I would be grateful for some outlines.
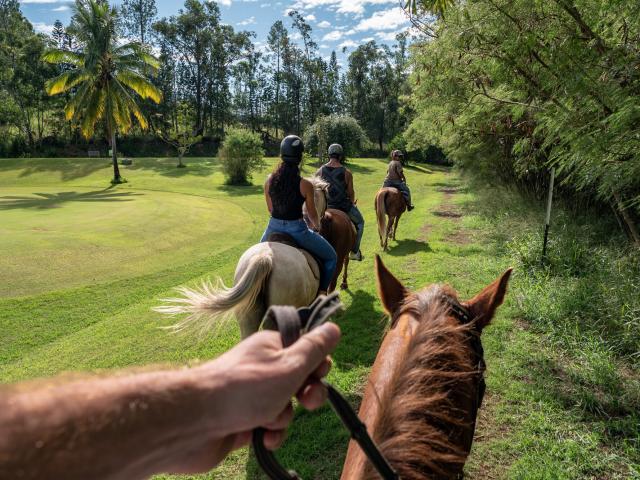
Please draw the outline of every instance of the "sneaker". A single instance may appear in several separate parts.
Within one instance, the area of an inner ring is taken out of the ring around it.
[[[362,261],[364,258],[360,250],[356,253],[350,252],[349,257],[350,260],[358,261]]]

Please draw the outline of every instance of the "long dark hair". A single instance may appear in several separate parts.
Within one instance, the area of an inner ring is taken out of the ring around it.
[[[269,193],[273,201],[277,203],[284,203],[296,197],[296,192],[300,193],[300,173],[299,164],[282,161],[271,175],[271,179]]]

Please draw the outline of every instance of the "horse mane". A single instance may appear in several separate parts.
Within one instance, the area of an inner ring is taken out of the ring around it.
[[[310,177],[306,177],[306,181],[307,180],[312,183],[314,189],[323,191],[328,192],[330,185],[330,184],[317,175],[314,175]]]
[[[418,330],[411,340],[403,359],[392,376],[389,387],[381,398],[377,423],[372,429],[380,449],[403,480],[431,478],[457,478],[462,471],[468,452],[457,444],[455,436],[472,435],[473,423],[465,421],[463,410],[456,406],[452,393],[457,388],[462,390],[462,395],[474,393],[460,386],[460,382],[468,380],[477,373],[469,350],[468,339],[471,327],[452,320],[447,307],[441,300],[443,293],[456,295],[450,287],[434,286],[408,298],[394,319],[408,313],[420,321]],[[368,463],[364,478],[371,479],[380,478]]]

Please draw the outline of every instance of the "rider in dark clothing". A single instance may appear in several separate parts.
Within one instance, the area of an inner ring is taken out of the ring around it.
[[[346,168],[342,165],[343,153],[343,149],[341,145],[337,144],[332,144],[328,149],[329,162],[320,168],[316,174],[330,184],[328,203],[329,208],[341,210],[348,215],[356,227],[356,240],[349,258],[358,261],[363,261],[363,256],[360,250],[360,245],[364,230],[364,220],[359,210],[355,204],[355,194],[353,186],[353,177],[351,171]]]
[[[411,201],[411,193],[406,181],[403,169],[402,162],[404,155],[400,150],[394,150],[391,155],[391,160],[388,169],[387,174],[382,187],[390,187],[397,188],[402,194],[406,202],[408,211],[412,211],[414,207]]]

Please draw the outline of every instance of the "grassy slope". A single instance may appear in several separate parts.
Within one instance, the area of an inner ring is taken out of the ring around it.
[[[0,292],[0,381],[10,381],[72,370],[92,370],[157,362],[186,363],[214,356],[238,341],[236,326],[223,326],[214,335],[203,340],[191,335],[174,336],[156,328],[167,322],[148,310],[173,287],[214,273],[230,280],[239,253],[258,236],[266,219],[259,188],[225,189],[216,164],[192,159],[190,169],[172,169],[173,160],[138,160],[124,174],[131,182],[112,191],[131,195],[128,210],[142,210],[155,219],[160,210],[147,204],[160,201],[172,214],[162,217],[151,230],[135,221],[122,228],[121,216],[108,215],[79,229],[72,219],[93,217],[90,210],[72,195],[61,198],[59,192],[93,192],[101,190],[110,176],[107,165],[96,160],[0,160],[0,248],[33,250],[31,228],[69,219],[66,238],[70,251],[80,251],[86,267],[63,279],[29,263],[30,257],[23,255],[24,276],[18,271],[7,277],[3,268],[0,283],[14,285]],[[611,435],[615,423],[625,421],[606,415],[586,415],[578,392],[566,388],[567,376],[560,367],[582,361],[585,372],[593,367],[590,358],[582,359],[577,352],[565,351],[520,320],[516,294],[527,281],[520,272],[515,275],[513,293],[484,337],[489,372],[487,397],[468,470],[473,478],[529,478],[628,477],[639,458],[633,448],[634,428],[621,428],[622,436]],[[504,243],[521,230],[534,228],[541,215],[515,196],[479,189],[468,190],[456,174],[422,166],[409,172],[418,209],[401,220],[398,240],[384,260],[409,287],[418,288],[426,283],[448,281],[465,297],[473,295],[514,261]],[[350,290],[342,296],[348,308],[340,320],[345,337],[336,354],[336,366],[331,379],[356,403],[386,324],[371,279],[372,253],[378,250],[371,202],[384,170],[384,162],[360,159],[353,165],[360,202],[368,226],[364,241],[365,263],[351,265]],[[318,414],[299,412],[288,443],[279,454],[285,464],[296,469],[305,478],[337,478],[346,449],[347,436],[327,408]],[[231,221],[226,208],[219,221],[243,233],[211,238],[201,234],[208,226],[190,216],[182,229],[172,223],[176,211],[189,210],[189,201],[174,193],[187,194],[196,202],[229,202],[244,213]],[[161,241],[168,249],[153,251],[144,262],[136,262],[136,255],[122,258],[128,269],[123,272],[107,258],[93,257],[76,233],[85,229],[101,239],[113,256],[132,248],[142,251],[150,244]],[[244,449],[206,478],[258,478],[257,468]],[[7,292],[28,292],[21,284],[39,285],[37,294],[20,298],[8,298]],[[32,207],[33,193],[57,194],[54,210],[39,206],[51,198],[41,194]],[[89,202],[95,212],[111,211],[115,202]],[[626,406],[634,405],[633,382],[629,382]],[[19,203],[9,210],[1,209],[5,202]],[[22,242],[12,241],[16,234],[24,235]],[[61,238],[51,251],[66,243]],[[188,244],[191,249],[173,256]]]

